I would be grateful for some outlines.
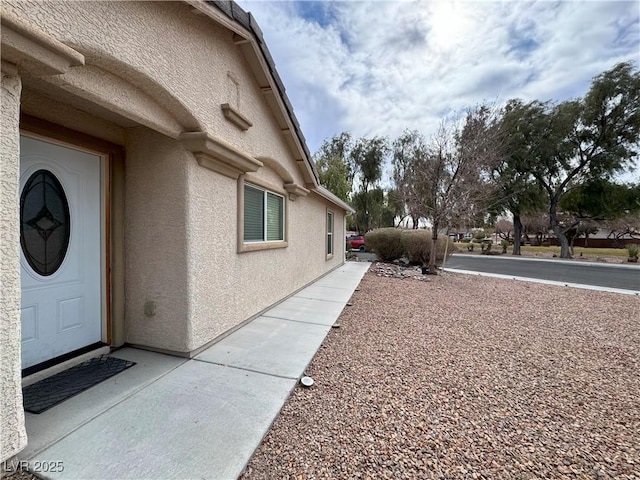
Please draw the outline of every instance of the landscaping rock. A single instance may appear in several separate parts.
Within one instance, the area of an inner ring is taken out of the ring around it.
[[[428,283],[395,280],[400,271],[383,264],[374,264],[354,295],[354,307],[343,311],[340,330],[332,330],[306,372],[318,382],[313,390],[296,389],[245,471],[243,479],[407,478],[436,479],[640,479],[640,348],[640,297],[458,274],[432,277]]]

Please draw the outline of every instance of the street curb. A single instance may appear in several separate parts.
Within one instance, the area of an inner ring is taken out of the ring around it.
[[[474,271],[444,268],[445,272],[482,276],[506,279],[511,279],[521,281],[551,285],[599,291],[615,293],[638,296],[640,295],[640,291],[603,287],[592,285],[571,283],[569,282],[561,282],[541,279],[500,274],[480,272]]]
[[[538,258],[511,256],[473,255],[455,253],[450,256],[481,258],[484,259],[511,260],[540,262],[557,263],[566,263],[567,265],[588,266],[594,266],[609,267],[629,269],[638,269],[640,272],[640,266],[619,264],[612,264],[604,262],[584,262],[568,259],[556,258],[558,259]]]

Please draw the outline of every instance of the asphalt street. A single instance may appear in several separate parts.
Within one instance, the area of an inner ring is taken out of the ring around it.
[[[629,290],[640,291],[640,267],[636,266],[611,265],[590,263],[584,264],[569,260],[547,260],[527,258],[512,258],[500,256],[453,255],[446,263],[445,268],[532,278],[546,280]]]

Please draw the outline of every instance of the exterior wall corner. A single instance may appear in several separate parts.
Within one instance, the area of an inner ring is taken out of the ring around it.
[[[21,384],[21,367],[20,288],[19,217],[17,200],[19,188],[19,121],[21,86],[21,78],[3,61],[1,89],[1,120],[0,141],[2,149],[0,160],[0,225],[2,233],[0,237],[0,423],[0,461],[6,461],[24,448],[27,442],[23,406]]]

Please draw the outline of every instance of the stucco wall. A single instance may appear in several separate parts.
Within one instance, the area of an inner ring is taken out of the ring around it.
[[[186,123],[190,123],[182,117],[182,108],[190,113],[203,128],[252,156],[265,156],[278,159],[286,145],[283,136],[238,47],[232,42],[233,35],[231,31],[220,26],[205,16],[192,13],[190,6],[181,2],[46,2],[4,1],[3,6],[71,47],[84,54],[87,65],[96,66],[133,84],[158,101],[160,105]],[[229,73],[239,81],[239,110],[255,125],[245,132],[224,118],[220,105],[224,103],[236,103],[235,95],[229,90]],[[136,109],[135,99],[131,98],[130,108]],[[64,84],[65,74],[57,81]]]
[[[342,262],[343,212],[334,206],[336,255],[328,261],[325,256],[325,230],[327,201],[312,193],[288,203],[288,244],[287,248],[237,254],[237,181],[201,167],[178,139],[182,131],[202,130],[252,157],[278,163],[275,169],[263,167],[253,176],[282,187],[284,183],[306,184],[303,175],[239,46],[234,44],[232,32],[203,15],[193,14],[189,5],[179,2],[28,2],[4,1],[2,7],[84,55],[86,65],[73,67],[63,74],[29,81],[25,105],[32,115],[47,117],[47,105],[69,105],[60,116],[67,126],[120,143],[125,142],[126,342],[180,352],[192,351]],[[254,124],[245,132],[225,118],[220,107],[229,102]],[[145,316],[145,303],[156,313]],[[107,129],[95,129],[102,119]],[[230,83],[230,78],[237,82],[237,90]]]
[[[288,246],[284,248],[237,253],[237,181],[215,174],[190,161],[189,166],[189,182],[188,213],[189,219],[188,254],[190,287],[189,291],[191,331],[189,349],[194,350],[275,302],[280,300],[341,263],[344,247],[343,213],[315,194],[287,201],[287,234]],[[325,254],[326,236],[326,213],[328,207],[335,213],[335,255],[329,260]],[[272,171],[264,168],[252,176],[276,184],[278,177]]]
[[[180,143],[148,129],[141,127],[128,130],[126,146],[125,207],[125,294],[126,342],[181,352],[187,351],[188,307],[187,238],[188,234],[186,193],[187,187],[187,165],[194,160],[190,153],[185,152]],[[154,315],[145,315],[146,302],[153,302],[155,310]]]
[[[9,65],[2,64],[1,102],[2,108],[1,119],[0,142],[2,148],[0,160],[0,256],[0,463],[19,452],[26,444],[26,436],[22,403],[20,347],[21,332],[20,325],[20,278],[18,204],[19,168],[19,109],[21,81],[15,70]]]
[[[55,100],[36,91],[24,88],[21,98],[21,108],[22,112],[67,128],[85,133],[94,137],[105,140],[118,145],[124,145],[125,139],[125,129],[111,122],[81,110],[61,101]]]
[[[125,241],[126,247],[126,342],[154,348],[186,353],[197,349],[275,302],[280,300],[342,262],[344,213],[315,194],[287,201],[287,248],[237,253],[238,182],[202,167],[178,142],[143,127],[127,130]],[[335,255],[328,260],[325,254],[327,207],[335,213]],[[252,178],[283,186],[282,178],[264,166]],[[144,312],[145,302],[155,302],[156,314],[147,317]]]

